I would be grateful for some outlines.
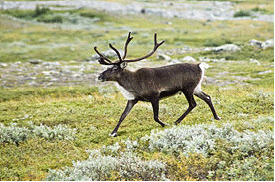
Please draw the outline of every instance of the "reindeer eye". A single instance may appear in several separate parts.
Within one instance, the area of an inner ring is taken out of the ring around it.
[[[118,67],[113,67],[112,69],[112,73],[113,72],[118,70]]]

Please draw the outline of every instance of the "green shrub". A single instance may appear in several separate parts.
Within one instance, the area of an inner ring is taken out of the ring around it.
[[[9,10],[5,10],[4,13],[12,16],[18,18],[24,19],[28,19],[28,20],[33,18],[34,16],[34,11],[32,10],[22,10],[16,9],[13,9]]]
[[[250,9],[255,12],[267,13],[267,11],[268,10],[264,9],[258,7],[254,7],[256,8]]]
[[[251,12],[249,11],[244,10],[240,10],[240,11],[235,12],[233,16],[236,17],[242,17],[251,16]]]
[[[49,8],[47,7],[41,7],[37,5],[35,9],[36,10],[24,10],[16,9],[6,10],[3,12],[17,18],[26,19],[30,20],[31,19],[42,16],[43,15],[50,14],[51,12]]]
[[[63,17],[60,15],[42,15],[44,16],[39,16],[37,19],[38,22],[51,23],[63,23]]]
[[[95,18],[97,16],[92,12],[86,11],[87,12],[82,12],[81,11],[80,16],[91,18]]]
[[[233,42],[227,39],[226,40],[224,39],[207,39],[204,43],[203,45],[207,47],[216,47],[226,44],[230,44]]]
[[[38,17],[42,15],[44,15],[50,13],[50,9],[47,7],[42,7],[41,9],[39,5],[37,5],[35,10],[34,13],[34,17]]]

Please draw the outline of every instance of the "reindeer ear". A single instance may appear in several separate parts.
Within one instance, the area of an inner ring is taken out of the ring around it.
[[[122,62],[120,65],[121,69],[122,69],[126,68],[127,64],[127,62]]]

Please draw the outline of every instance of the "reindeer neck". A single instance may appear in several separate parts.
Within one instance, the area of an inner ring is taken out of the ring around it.
[[[132,88],[132,84],[135,84],[134,72],[124,69],[122,73],[117,81],[119,85],[126,89],[127,89],[127,90]]]

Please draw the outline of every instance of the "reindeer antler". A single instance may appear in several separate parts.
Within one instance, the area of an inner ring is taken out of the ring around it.
[[[158,48],[158,47],[162,45],[165,41],[161,41],[160,43],[157,43],[157,35],[155,32],[154,37],[154,46],[153,50],[146,55],[139,58],[133,59],[125,59],[127,54],[127,49],[128,45],[133,38],[132,36],[131,38],[131,32],[129,32],[125,45],[124,50],[124,54],[122,58],[118,50],[110,44],[109,43],[110,48],[114,50],[116,53],[119,59],[117,62],[113,62],[108,59],[108,58],[104,56],[100,53],[97,51],[97,47],[94,47],[94,49],[96,52],[100,57],[100,59],[98,60],[100,64],[108,65],[112,65],[119,64],[123,62],[136,62],[147,58],[154,54]]]
[[[112,65],[113,63],[106,57],[100,53],[99,52],[97,49],[97,47],[94,47],[94,49],[96,52],[100,57],[100,59],[98,60],[100,64],[107,65]]]
[[[127,52],[127,47],[130,42],[133,38],[134,37],[130,37],[131,33],[132,32],[129,32],[128,37],[125,44],[124,51],[124,55],[122,59],[124,60],[126,58]]]
[[[110,44],[109,43],[110,48],[114,50],[116,53],[119,59],[119,62],[118,63],[124,62],[123,61],[123,59],[122,59],[120,54],[119,51]]]
[[[147,58],[154,54],[158,47],[162,45],[165,41],[163,41],[159,43],[157,43],[157,35],[155,32],[154,37],[154,47],[152,51],[146,55],[142,57],[134,59],[126,60],[123,61],[126,62],[136,62]]]

